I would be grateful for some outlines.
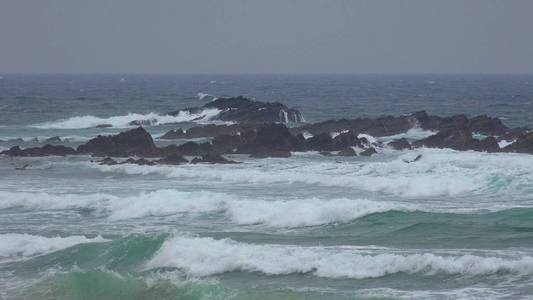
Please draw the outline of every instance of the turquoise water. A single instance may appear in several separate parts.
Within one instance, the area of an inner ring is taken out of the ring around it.
[[[139,166],[133,165],[100,166],[90,162],[91,157],[0,158],[0,299],[529,299],[533,291],[533,156],[521,154],[492,154],[434,149],[397,151],[385,148],[373,157],[325,157],[315,153],[294,153],[291,158],[257,160],[238,155],[231,158],[244,163],[234,165]],[[233,79],[228,87],[222,78],[186,77],[172,93],[172,79],[126,77],[126,84],[137,84],[133,91],[105,81],[111,74],[94,79],[70,78],[93,92],[83,100],[75,100],[80,89],[65,90],[60,77],[30,77],[2,89],[2,120],[0,148],[21,142],[24,146],[40,145],[46,136],[71,137],[65,144],[74,146],[97,134],[118,132],[125,128],[85,129],[85,125],[103,121],[125,124],[128,112],[145,114],[170,109],[170,94],[184,101],[172,104],[197,103],[195,92],[215,93],[206,87],[219,84],[229,94],[258,89],[257,95],[301,95],[294,100],[312,121],[335,116],[335,111],[349,100],[359,103],[343,114],[361,115],[366,104],[368,114],[391,113],[416,110],[420,103],[451,113],[462,92],[469,115],[494,109],[497,116],[520,116],[511,121],[518,125],[529,125],[527,103],[533,94],[529,87],[513,88],[531,79],[519,77],[503,80],[476,78],[467,81],[421,77],[345,79],[327,78],[326,83],[338,82],[334,87],[311,87],[320,80],[277,78]],[[360,97],[386,103],[381,86],[394,87],[399,81],[408,82],[389,107],[356,102]],[[302,86],[332,94],[331,102],[304,101],[310,92]],[[163,124],[148,129],[156,137],[176,125]],[[416,129],[404,134],[408,138],[418,138],[432,133]],[[520,94],[515,103],[499,104],[495,98],[508,99],[513,94]],[[410,101],[423,91],[431,100]],[[422,159],[410,165],[402,161],[422,154]],[[445,96],[452,99],[435,107],[431,104]],[[353,99],[354,86],[367,87]],[[24,163],[32,166],[24,171],[13,170]],[[22,137],[24,142],[7,140]]]

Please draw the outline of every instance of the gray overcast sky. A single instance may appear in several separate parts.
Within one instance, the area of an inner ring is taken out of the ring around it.
[[[463,0],[410,0],[370,1],[340,0],[318,1],[266,0],[262,1],[216,0],[167,1],[159,0],[0,0],[0,72],[137,73],[420,73],[533,73],[533,0]]]

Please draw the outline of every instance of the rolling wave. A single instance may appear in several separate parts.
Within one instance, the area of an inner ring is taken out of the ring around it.
[[[276,275],[309,273],[319,277],[334,278],[351,278],[355,279],[376,278],[398,273],[433,275],[441,274],[454,275],[483,276],[501,273],[528,275],[533,274],[533,255],[497,256],[493,253],[483,256],[465,253],[445,254],[426,253],[422,251],[406,253],[392,249],[362,249],[344,246],[328,247],[306,247],[282,245],[257,245],[237,242],[227,239],[217,240],[210,238],[178,237],[171,238],[164,242],[161,248],[146,265],[146,269],[169,267],[178,268],[191,276],[204,277],[234,271],[257,272],[269,275]]]

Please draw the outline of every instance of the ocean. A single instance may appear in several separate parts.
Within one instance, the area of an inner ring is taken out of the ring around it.
[[[126,165],[105,166],[92,163],[89,156],[53,157],[0,157],[0,299],[533,299],[533,154],[489,153],[443,149],[394,150],[385,148],[372,157],[326,157],[315,152],[295,153],[289,158],[252,159],[240,154],[230,157],[243,163],[235,165],[208,165],[152,166]],[[66,146],[76,146],[99,134],[113,134],[130,128],[128,123],[141,117],[155,118],[158,124],[146,128],[159,144],[173,143],[156,139],[170,129],[194,125],[195,115],[163,116],[159,114],[185,107],[202,105],[214,97],[243,95],[262,101],[278,101],[300,110],[308,123],[332,119],[400,115],[422,110],[441,117],[456,114],[495,116],[511,127],[533,127],[533,75],[105,75],[44,75],[0,74],[0,150],[16,145],[27,147],[43,145],[46,139],[58,135]],[[415,140],[434,133],[415,128],[400,136]],[[419,154],[424,156],[414,164],[403,163]],[[100,124],[112,124],[112,128],[93,128]],[[31,166],[25,170],[14,170],[25,163]],[[385,142],[398,136],[376,138]]]

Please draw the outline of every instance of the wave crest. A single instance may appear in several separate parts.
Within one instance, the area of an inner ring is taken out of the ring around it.
[[[84,236],[48,237],[26,234],[8,233],[6,234],[0,234],[0,258],[25,257],[41,254],[53,252],[71,247],[75,245],[84,243],[103,242],[109,241],[99,236],[92,238],[88,238]]]
[[[392,249],[385,249],[377,251],[373,249],[367,250],[344,246],[334,247],[305,247],[278,245],[256,245],[236,242],[229,239],[217,240],[210,238],[174,237],[164,242],[161,248],[147,264],[145,268],[175,267],[182,270],[192,276],[202,277],[234,271],[259,272],[268,275],[280,275],[296,273],[310,273],[318,277],[335,278],[351,278],[358,279],[382,277],[391,274],[400,273],[434,275],[440,273],[451,275],[488,275],[500,272],[527,274],[533,274],[533,256],[513,257],[480,256],[468,254],[462,255],[439,255],[431,253],[381,253]]]
[[[161,115],[153,112],[146,114],[130,113],[126,115],[103,118],[90,115],[73,117],[66,119],[32,125],[32,127],[43,129],[77,129],[92,128],[99,125],[108,124],[115,128],[125,128],[132,127],[131,122],[136,121],[147,121],[151,125],[156,125],[185,122],[208,122],[218,115],[220,111],[217,109],[205,109],[198,113],[191,113],[184,111],[180,111],[178,115],[174,116],[168,115]]]

